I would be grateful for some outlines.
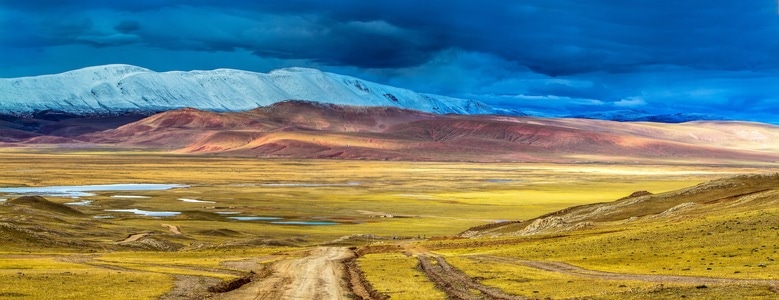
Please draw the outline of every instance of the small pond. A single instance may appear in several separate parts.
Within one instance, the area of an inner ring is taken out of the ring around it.
[[[137,215],[140,215],[152,217],[170,217],[175,216],[181,214],[181,212],[154,211],[148,211],[137,209],[113,209],[109,210],[105,210],[105,211],[114,212],[122,212],[133,213]]]
[[[70,202],[64,203],[65,205],[78,206],[88,206],[94,201],[88,200],[83,200],[85,201]]]
[[[281,220],[284,218],[278,217],[273,217],[253,216],[236,216],[232,217],[227,218],[242,221],[268,221],[277,220]]]
[[[312,226],[316,226],[333,225],[337,225],[340,223],[329,221],[273,221],[275,222],[270,222],[271,224],[282,225],[293,225]]]
[[[96,195],[88,192],[103,191],[146,191],[167,190],[175,188],[181,188],[188,187],[188,185],[176,184],[108,184],[106,185],[89,185],[67,186],[26,187],[0,188],[0,193],[22,194],[33,195],[57,197],[69,197],[74,198],[92,196]]]
[[[192,203],[217,203],[213,201],[198,200],[196,199],[180,198],[178,200],[183,202]]]
[[[359,182],[349,182],[345,183],[275,183],[261,184],[261,186],[266,187],[336,187],[355,186],[359,186],[362,184]]]
[[[509,183],[514,182],[514,180],[508,179],[488,179],[485,181],[492,183]]]

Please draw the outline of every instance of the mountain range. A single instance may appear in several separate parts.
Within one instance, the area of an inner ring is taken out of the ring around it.
[[[305,100],[326,103],[361,106],[387,106],[405,108],[434,113],[483,114],[510,113],[511,112],[494,108],[477,101],[414,92],[409,90],[383,85],[351,77],[304,68],[290,68],[275,70],[265,74],[229,69],[220,69],[208,71],[170,72],[156,72],[132,65],[104,65],[76,70],[58,74],[6,79],[0,79],[0,113],[20,115],[46,110],[52,110],[75,114],[112,114],[157,112],[189,107],[208,111],[243,111],[287,100]]]
[[[302,100],[326,103],[359,106],[389,106],[416,110],[433,113],[527,115],[520,110],[494,107],[478,101],[416,92],[371,82],[357,78],[305,68],[287,68],[272,71],[266,74],[229,69],[220,69],[208,71],[187,71],[157,72],[133,65],[112,64],[85,68],[57,74],[17,78],[0,78],[0,114],[11,115],[27,115],[41,111],[59,111],[72,114],[89,115],[122,114],[148,114],[186,107],[212,111],[243,111],[287,100]],[[700,120],[723,120],[728,119],[718,115],[683,112],[670,114],[655,114],[640,110],[617,110],[592,112],[569,115],[552,112],[544,112],[538,116],[596,119],[620,121],[640,121],[676,123]]]
[[[641,122],[680,123],[693,121],[712,120],[728,120],[728,118],[714,114],[694,113],[655,114],[653,114],[643,110],[616,110],[612,111],[602,111],[564,116],[568,118],[576,118],[593,119],[608,120],[624,122]]]
[[[446,161],[612,162],[625,163],[779,163],[779,127],[767,124],[731,121],[691,121],[714,118],[707,115],[681,114],[655,116],[642,111],[620,111],[560,118],[538,118],[492,107],[476,101],[420,93],[311,69],[293,68],[276,70],[266,74],[224,69],[210,71],[166,72],[160,73],[129,65],[105,65],[51,75],[0,80],[0,147],[135,148],[170,151],[177,153],[260,157]],[[613,122],[601,118],[643,122]]]
[[[189,108],[167,111],[149,116],[131,115],[89,117],[55,112],[39,113],[31,117],[0,120],[0,145],[8,147],[53,147],[163,150],[176,153],[274,158],[310,158],[433,161],[507,161],[575,163],[602,162],[651,164],[656,163],[680,164],[695,163],[738,164],[770,164],[779,162],[779,127],[760,123],[703,121],[674,124],[643,122],[619,122],[587,119],[541,118],[521,116],[436,114],[393,107],[348,106],[307,101],[284,101],[267,106],[239,112],[213,112]]]

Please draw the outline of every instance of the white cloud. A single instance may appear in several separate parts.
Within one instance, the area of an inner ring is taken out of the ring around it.
[[[639,97],[630,97],[628,98],[619,100],[619,101],[614,102],[614,105],[618,107],[625,107],[629,108],[641,106],[645,106],[647,104],[646,102],[643,98]]]

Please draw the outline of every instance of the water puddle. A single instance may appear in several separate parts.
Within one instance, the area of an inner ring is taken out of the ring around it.
[[[68,186],[27,187],[0,188],[0,192],[5,193],[34,195],[56,197],[66,197],[77,198],[82,197],[95,196],[95,194],[88,192],[103,191],[148,191],[167,190],[175,188],[181,188],[188,187],[188,185],[174,184],[108,184],[106,185],[90,185]]]
[[[337,225],[340,223],[328,221],[276,221],[274,222],[270,222],[271,224],[282,225],[293,225],[312,226],[318,226],[333,225]]]
[[[82,200],[84,201],[70,202],[64,203],[65,205],[78,206],[88,206],[94,201],[88,200]]]
[[[217,202],[211,201],[207,201],[194,199],[182,198],[177,199],[183,202],[192,203],[215,203]]]
[[[336,187],[355,186],[359,186],[362,184],[359,182],[350,182],[346,183],[277,183],[261,184],[261,186],[268,187]]]
[[[124,212],[133,213],[137,215],[140,215],[152,217],[168,217],[175,216],[181,214],[181,212],[177,212],[155,211],[148,211],[137,209],[113,209],[111,210],[107,210],[105,211],[114,212]]]
[[[424,199],[432,199],[433,197],[429,195],[415,194],[397,194],[397,196],[407,197],[411,198]]]
[[[111,219],[115,217],[112,216],[107,216],[109,215],[103,216],[97,215],[99,216],[94,216],[91,218],[98,219]]]
[[[514,182],[514,180],[506,179],[488,179],[485,181],[492,183],[509,183]]]
[[[284,218],[278,217],[271,217],[251,216],[238,216],[234,217],[229,217],[227,218],[242,221],[268,221],[277,220],[281,220]]]
[[[0,202],[4,202],[8,200],[4,198],[2,198],[1,200],[0,198]]]

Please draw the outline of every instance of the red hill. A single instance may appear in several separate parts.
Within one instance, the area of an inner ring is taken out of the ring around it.
[[[189,109],[164,112],[109,130],[87,133],[73,138],[79,141],[122,147],[137,147],[169,150],[180,153],[196,153],[264,157],[408,160],[583,162],[588,161],[611,162],[678,163],[771,163],[779,161],[779,127],[763,124],[739,122],[700,122],[673,124],[638,122],[632,123],[579,119],[563,119],[477,115],[438,115],[397,108],[343,106],[302,101],[287,101],[245,112],[220,113]],[[50,138],[31,138],[28,142],[66,144],[71,140]]]

